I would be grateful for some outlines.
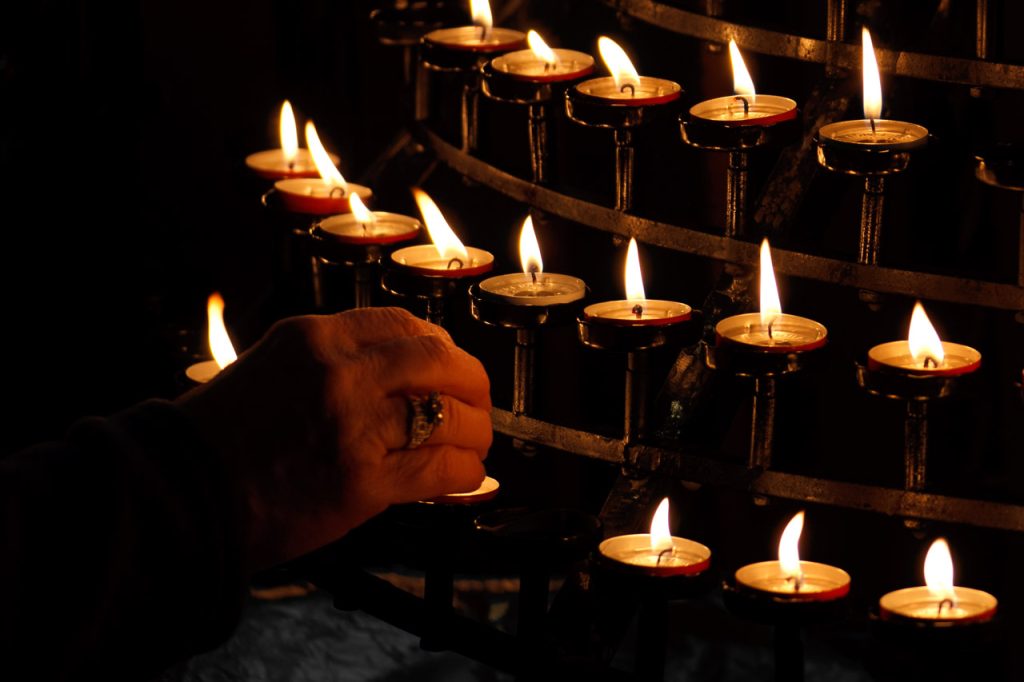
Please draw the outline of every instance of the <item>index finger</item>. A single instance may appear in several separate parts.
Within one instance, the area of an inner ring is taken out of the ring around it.
[[[324,317],[328,323],[326,332],[332,335],[330,341],[337,345],[340,340],[347,349],[356,349],[401,338],[428,335],[437,336],[451,343],[451,338],[445,329],[416,317],[404,309],[395,307],[381,307],[352,310]]]

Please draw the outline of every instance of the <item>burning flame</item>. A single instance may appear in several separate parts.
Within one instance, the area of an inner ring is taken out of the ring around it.
[[[371,211],[369,211],[357,193],[353,193],[349,199],[349,203],[350,209],[357,222],[364,225],[373,222],[374,217]]]
[[[744,61],[734,40],[730,39],[729,48],[733,74],[734,91],[736,95],[754,98],[755,94],[755,88],[751,77],[745,65]]]
[[[609,38],[602,36],[598,40],[598,46],[600,54],[613,79],[616,88],[620,90],[627,85],[631,85],[636,89],[640,84],[639,76],[630,59],[619,45]]]
[[[673,547],[672,537],[669,525],[669,499],[666,497],[661,501],[652,518],[650,529],[650,539],[652,551],[659,554],[664,551],[671,551]]]
[[[953,564],[949,546],[944,538],[938,538],[932,544],[926,556],[924,564],[924,573],[926,586],[934,598],[940,601],[949,599],[955,607],[956,601],[956,596],[954,588]]]
[[[486,38],[492,29],[493,21],[489,0],[470,0],[470,5],[472,20],[473,24],[482,27],[484,31],[484,38]]]
[[[882,98],[879,71],[870,34],[867,28],[862,28],[863,88],[863,106],[865,118],[874,120],[880,118],[882,107]]]
[[[524,273],[529,273],[534,272],[539,273],[543,272],[543,263],[538,241],[535,232],[533,224],[532,217],[528,215],[523,224],[520,235],[519,244],[519,251],[522,268]]]
[[[782,571],[787,578],[792,578],[798,582],[802,580],[803,574],[800,561],[798,546],[804,523],[804,514],[802,510],[793,517],[784,530],[780,540],[778,553],[779,561]]]
[[[556,54],[536,31],[529,30],[527,36],[528,44],[532,52],[540,59],[550,66],[554,66],[558,64],[559,60]]]
[[[223,316],[225,304],[222,297],[219,293],[215,292],[208,297],[208,342],[216,364],[222,369],[236,360],[237,356],[226,329]]]
[[[760,321],[763,326],[767,326],[782,314],[781,304],[773,268],[768,240],[763,239],[760,250]]]
[[[282,151],[286,162],[292,163],[297,155],[298,151],[297,128],[295,119],[292,107],[289,101],[285,100],[282,105],[280,114],[279,127],[279,132]]]
[[[625,287],[627,300],[632,301],[644,301],[646,298],[639,258],[637,244],[635,238],[631,238],[628,248],[625,269]]]
[[[435,203],[425,192],[418,188],[413,188],[412,191],[428,232],[441,259],[447,261],[458,259],[465,265],[469,265],[469,256],[467,250],[452,230]]]
[[[316,167],[325,185],[329,187],[340,187],[347,195],[348,191],[348,185],[341,173],[334,165],[319,138],[314,125],[312,121],[307,121],[305,128],[305,133],[307,145],[311,153]]]
[[[944,351],[941,340],[924,310],[919,300],[913,309],[908,336],[908,342],[910,353],[914,361],[920,363],[925,367],[929,358],[935,362],[936,366],[941,365],[944,359]]]

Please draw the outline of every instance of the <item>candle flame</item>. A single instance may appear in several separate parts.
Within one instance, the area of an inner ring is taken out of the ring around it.
[[[745,65],[745,63],[734,40],[730,39],[729,48],[733,74],[734,91],[736,95],[754,97],[756,93],[752,79]]]
[[[800,511],[792,518],[784,530],[779,543],[778,555],[779,561],[783,574],[788,578],[792,578],[798,582],[802,580],[803,574],[800,561],[798,545],[804,524],[804,512]]]
[[[924,367],[930,358],[937,366],[942,364],[944,357],[944,350],[941,340],[929,319],[919,300],[914,307],[911,319],[908,336],[908,343],[911,356],[915,363],[920,363]]]
[[[944,538],[938,538],[932,544],[926,556],[924,564],[924,573],[926,586],[933,597],[939,601],[949,599],[955,607],[956,601],[956,596],[954,588],[954,575],[952,559],[949,547]]]
[[[616,88],[621,90],[625,85],[631,85],[635,88],[640,86],[639,76],[631,61],[622,48],[610,38],[601,35],[598,40],[598,46],[600,54],[613,79]]]
[[[657,508],[652,518],[650,529],[650,536],[651,548],[653,552],[660,553],[667,550],[671,551],[673,547],[673,543],[669,523],[669,500],[666,496],[661,502]]]
[[[218,367],[222,369],[236,360],[237,356],[226,329],[223,316],[225,304],[222,297],[219,293],[215,292],[209,296],[207,309],[208,315],[208,340],[211,352]]]
[[[628,248],[627,253],[625,269],[625,287],[627,300],[632,301],[642,301],[646,300],[645,290],[643,280],[639,259],[637,244],[635,238],[631,238]]]
[[[782,314],[781,304],[772,263],[769,243],[766,237],[762,242],[760,249],[760,321],[763,326],[769,325]]]
[[[470,264],[467,250],[448,224],[443,215],[431,197],[419,188],[413,188],[412,191],[430,237],[442,260],[459,259],[465,267]]]
[[[367,208],[356,192],[349,197],[349,204],[351,212],[359,224],[367,224],[373,221],[373,214]]]
[[[348,192],[348,185],[341,173],[333,164],[328,153],[322,144],[312,121],[307,121],[305,128],[306,143],[312,155],[314,163],[325,185],[329,187],[340,187],[346,195]]]
[[[488,34],[493,26],[493,20],[489,0],[470,0],[471,15],[473,24],[483,28],[485,38]]]
[[[523,224],[520,235],[519,244],[519,251],[522,268],[524,273],[539,273],[543,272],[543,263],[539,246],[532,220],[532,216],[528,215]]]
[[[554,66],[558,64],[559,60],[556,54],[547,44],[540,35],[540,34],[533,30],[529,30],[527,36],[528,44],[532,52],[540,59],[550,66]]]
[[[279,133],[281,146],[285,160],[289,163],[293,162],[298,152],[297,128],[292,106],[288,100],[284,100],[281,109],[279,123]]]
[[[862,28],[863,90],[863,106],[865,119],[880,119],[882,108],[882,97],[879,72],[871,37],[867,28]]]

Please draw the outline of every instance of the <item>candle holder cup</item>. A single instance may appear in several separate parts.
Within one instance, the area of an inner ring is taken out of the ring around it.
[[[444,270],[430,270],[395,263],[394,254],[383,270],[381,284],[384,290],[400,297],[426,300],[426,319],[434,324],[443,325],[445,300],[464,290],[468,284],[474,282],[489,271],[493,264],[493,257],[477,267],[462,268],[460,274],[456,275]]]
[[[877,606],[868,616],[869,630],[873,639],[879,646],[879,680],[934,680],[978,678],[995,679],[1000,676],[983,667],[985,661],[991,661],[986,654],[995,648],[999,627],[998,619],[932,622],[891,616],[882,617]]]

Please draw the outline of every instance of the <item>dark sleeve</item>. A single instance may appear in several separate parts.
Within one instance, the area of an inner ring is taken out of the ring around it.
[[[0,460],[0,642],[0,679],[145,679],[186,656],[214,647],[229,635],[237,620],[243,596],[242,537],[240,495],[184,415],[170,403],[151,400],[109,419],[88,419],[74,426],[66,441],[41,445]]]

